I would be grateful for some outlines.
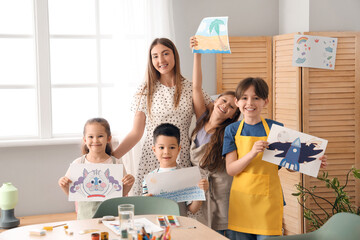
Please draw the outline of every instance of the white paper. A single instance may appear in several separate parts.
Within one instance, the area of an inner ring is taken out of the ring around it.
[[[325,152],[328,141],[317,137],[293,130],[288,128],[273,124],[267,140],[269,143],[269,149],[265,149],[263,156],[263,160],[284,167],[315,177],[317,177],[321,163],[319,159]]]
[[[199,188],[198,184],[201,178],[200,171],[197,166],[194,167],[185,168],[167,172],[157,173],[151,173],[146,176],[146,181],[149,193],[153,194],[154,196],[166,198],[171,199],[177,202],[182,202],[196,200],[205,201],[205,195],[204,191]]]
[[[293,66],[331,69],[333,70],[335,67],[336,54],[337,46],[337,38],[323,37],[319,36],[301,35],[294,35],[294,43],[292,63]]]
[[[122,184],[123,172],[123,164],[82,164],[74,163],[70,165],[70,179],[72,182],[69,187],[69,201],[101,201],[112,198],[117,197],[122,197],[123,188]]]

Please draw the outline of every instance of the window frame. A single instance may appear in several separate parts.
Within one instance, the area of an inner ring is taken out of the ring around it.
[[[34,39],[35,63],[35,78],[36,80],[34,84],[0,85],[0,89],[35,89],[37,109],[37,126],[38,130],[36,135],[32,136],[18,136],[14,137],[8,136],[0,137],[0,147],[37,145],[41,145],[69,143],[76,143],[82,137],[81,133],[74,133],[54,134],[52,125],[53,121],[52,116],[52,90],[56,88],[96,88],[98,93],[98,115],[102,116],[102,89],[109,87],[113,87],[114,83],[101,83],[101,40],[106,39],[113,39],[113,36],[109,34],[100,34],[99,0],[95,0],[95,19],[96,29],[94,35],[86,35],[82,34],[76,35],[72,35],[50,34],[48,4],[48,0],[33,0],[33,15],[34,25],[33,35],[29,34],[0,34],[0,38],[30,38]],[[97,70],[96,83],[82,84],[51,84],[50,47],[50,43],[51,39],[96,39],[96,60]]]

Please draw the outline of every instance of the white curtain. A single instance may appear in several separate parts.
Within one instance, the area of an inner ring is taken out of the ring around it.
[[[120,143],[132,127],[134,112],[130,111],[130,107],[132,103],[134,94],[137,88],[144,79],[146,69],[148,49],[150,44],[154,38],[165,37],[175,41],[173,19],[172,0],[114,0],[116,3],[114,10],[114,54],[113,67],[116,71],[117,78],[115,82],[115,88],[116,100],[114,104],[114,113],[121,110],[121,123],[117,130],[117,138]],[[127,172],[136,176],[136,171],[141,155],[142,140],[137,145],[122,158]],[[115,142],[113,146],[115,147],[119,144]]]
[[[146,16],[147,40],[149,43],[155,38],[159,38],[161,37],[168,38],[174,42],[175,42],[175,33],[174,28],[173,13],[172,0],[145,0],[146,4]]]

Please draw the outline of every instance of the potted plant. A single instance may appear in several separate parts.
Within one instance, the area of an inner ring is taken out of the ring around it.
[[[335,201],[331,202],[327,199],[316,194],[316,185],[308,189],[300,184],[301,183],[295,185],[298,192],[291,194],[294,196],[298,196],[298,203],[302,206],[304,218],[309,221],[311,229],[317,229],[321,227],[330,217],[336,213],[341,212],[348,212],[360,215],[360,206],[354,206],[351,202],[347,193],[345,189],[348,183],[350,174],[354,176],[355,180],[360,178],[360,169],[357,169],[353,166],[347,173],[345,183],[341,185],[337,177],[330,179],[328,176],[328,172],[323,172],[322,176],[317,178],[325,184],[327,188],[332,189],[335,195]],[[320,208],[323,214],[316,213],[311,209],[305,206],[305,204],[308,199],[312,199],[315,204]],[[326,210],[319,202],[319,200],[323,200],[333,208],[330,210]]]

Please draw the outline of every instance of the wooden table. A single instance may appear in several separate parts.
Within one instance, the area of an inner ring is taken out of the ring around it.
[[[40,224],[50,222],[54,222],[65,221],[76,220],[77,216],[76,212],[71,212],[67,213],[58,213],[42,215],[24,216],[20,217],[16,216],[20,221],[20,225],[18,227],[26,226],[29,225]],[[0,229],[0,233],[8,230],[10,229]]]
[[[108,228],[102,224],[98,224],[98,219],[90,219],[86,220],[77,220],[57,222],[24,226],[15,228],[5,231],[0,234],[0,240],[16,240],[39,239],[64,240],[68,239],[77,240],[91,240],[91,233],[84,234],[80,235],[79,232],[86,229],[98,229],[98,232],[109,232],[109,240],[116,239],[120,239],[120,236],[118,236]],[[207,240],[228,239],[194,219],[185,217],[177,216],[181,227],[179,228],[172,228],[171,233],[171,239],[176,240],[186,239],[197,240]],[[54,225],[65,223],[69,226],[69,230],[73,231],[74,235],[67,235],[65,232],[63,227],[58,227],[51,231],[47,231],[45,236],[29,236],[29,229],[40,229],[44,226],[54,226]],[[140,218],[144,217],[156,224],[157,224],[156,215],[136,215],[135,218]],[[197,227],[189,229],[185,227],[193,227],[193,226]]]

